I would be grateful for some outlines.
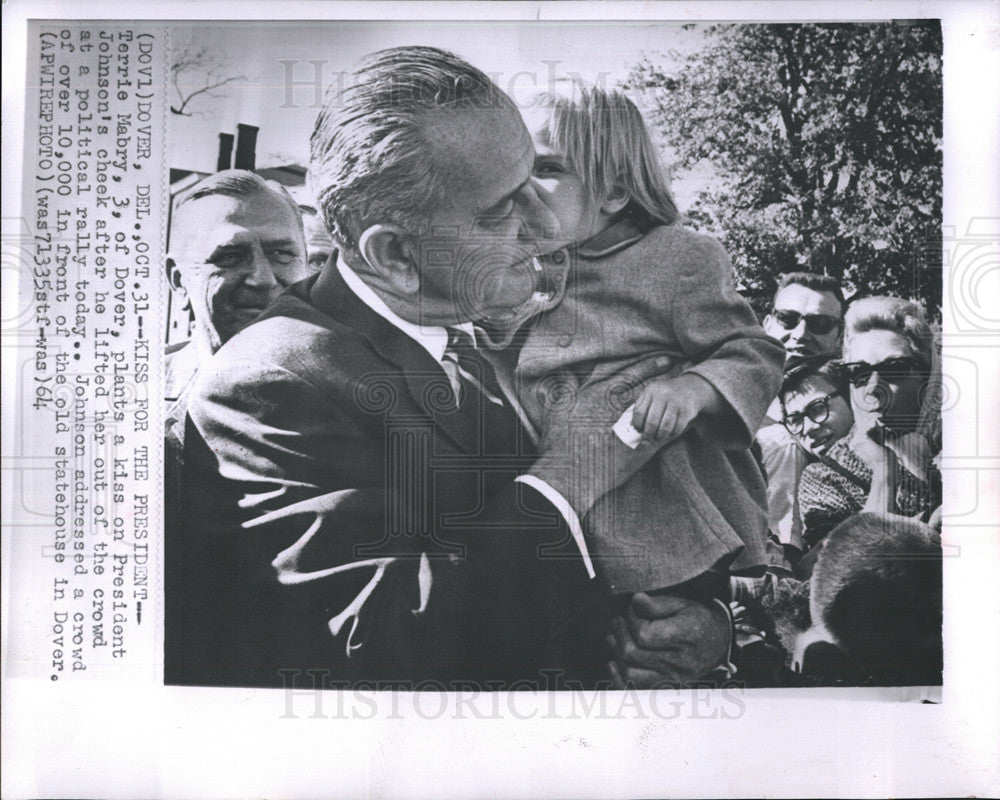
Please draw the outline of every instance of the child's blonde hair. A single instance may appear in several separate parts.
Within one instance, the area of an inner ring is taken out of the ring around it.
[[[666,178],[641,114],[634,104],[622,92],[588,87],[575,83],[571,96],[553,93],[541,93],[534,101],[547,115],[538,134],[541,143],[564,154],[571,169],[581,176],[596,198],[604,197],[616,183],[624,187],[630,199],[628,210],[642,209],[652,220],[671,225],[678,217],[678,211],[669,191]]]

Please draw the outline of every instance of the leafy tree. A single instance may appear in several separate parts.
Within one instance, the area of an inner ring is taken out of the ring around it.
[[[941,305],[940,240],[941,235],[942,139],[941,29],[936,21],[912,23],[841,24],[717,25],[704,28],[702,46],[688,54],[647,55],[633,70],[627,82],[646,105],[647,115],[676,155],[678,169],[712,174],[688,213],[691,225],[718,234],[733,257],[739,279],[760,311],[773,294],[775,276],[786,271],[805,270],[833,275],[863,294],[892,294],[922,299],[934,314]]]

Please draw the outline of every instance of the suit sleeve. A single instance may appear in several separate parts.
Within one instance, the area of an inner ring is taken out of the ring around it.
[[[284,670],[342,663],[328,623],[377,570],[377,564],[352,567],[356,542],[376,521],[375,485],[358,470],[352,483],[338,466],[359,436],[356,424],[308,382],[283,368],[217,358],[199,381],[190,400],[185,439],[182,524],[167,536],[166,681],[215,685],[280,685]],[[333,514],[339,519],[336,536],[325,520]]]
[[[732,265],[721,245],[710,237],[693,234],[681,240],[669,256],[678,282],[669,292],[673,299],[670,320],[681,349],[694,364],[689,370],[707,380],[725,400],[731,411],[723,425],[712,430],[728,446],[741,449],[749,446],[780,386],[785,354],[781,344],[765,334],[749,304],[735,290],[732,283]]]
[[[169,586],[167,618],[168,682],[272,686],[305,680],[307,669],[319,669],[343,679],[484,675],[508,679],[533,660],[564,661],[554,629],[567,629],[569,586],[588,583],[564,521],[537,491],[512,480],[485,499],[475,526],[450,525],[445,546],[437,537],[394,535],[399,524],[420,511],[419,497],[405,478],[395,482],[384,465],[385,429],[383,416],[365,411],[351,382],[316,385],[285,368],[233,361],[222,363],[202,380],[190,404],[185,454],[185,524],[167,547]],[[386,383],[385,392],[403,390]]]

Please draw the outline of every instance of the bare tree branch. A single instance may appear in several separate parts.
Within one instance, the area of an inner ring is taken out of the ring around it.
[[[171,79],[178,101],[170,106],[171,113],[184,116],[194,116],[197,112],[191,111],[189,107],[194,99],[203,95],[215,98],[225,96],[221,93],[212,93],[216,89],[245,79],[244,75],[227,75],[227,65],[205,47],[186,47],[178,53],[170,68]],[[193,74],[189,82],[186,78],[188,72]]]
[[[181,100],[178,106],[171,105],[170,109],[172,113],[185,116],[192,116],[193,114],[185,110],[192,100],[196,97],[203,94],[208,94],[212,97],[218,97],[221,95],[211,94],[212,90],[232,82],[245,79],[243,76],[232,76],[192,91],[185,96],[179,86],[175,83],[175,87]]]

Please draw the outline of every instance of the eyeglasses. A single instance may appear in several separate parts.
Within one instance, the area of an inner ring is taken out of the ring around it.
[[[880,378],[892,382],[898,382],[909,376],[912,371],[917,367],[917,361],[912,357],[894,357],[872,365],[864,361],[852,362],[845,362],[841,366],[851,384],[857,387],[866,385],[874,373],[878,374]]]
[[[802,314],[794,310],[780,309],[774,309],[772,313],[774,317],[784,329],[791,330],[797,327],[801,320],[805,320],[807,331],[814,335],[825,335],[839,327],[841,321],[838,317],[822,314]]]
[[[801,412],[786,413],[783,417],[783,423],[787,430],[794,435],[798,435],[803,432],[805,419],[809,418],[813,423],[820,424],[828,419],[830,412],[829,400],[842,394],[839,390],[814,400],[807,404]]]

